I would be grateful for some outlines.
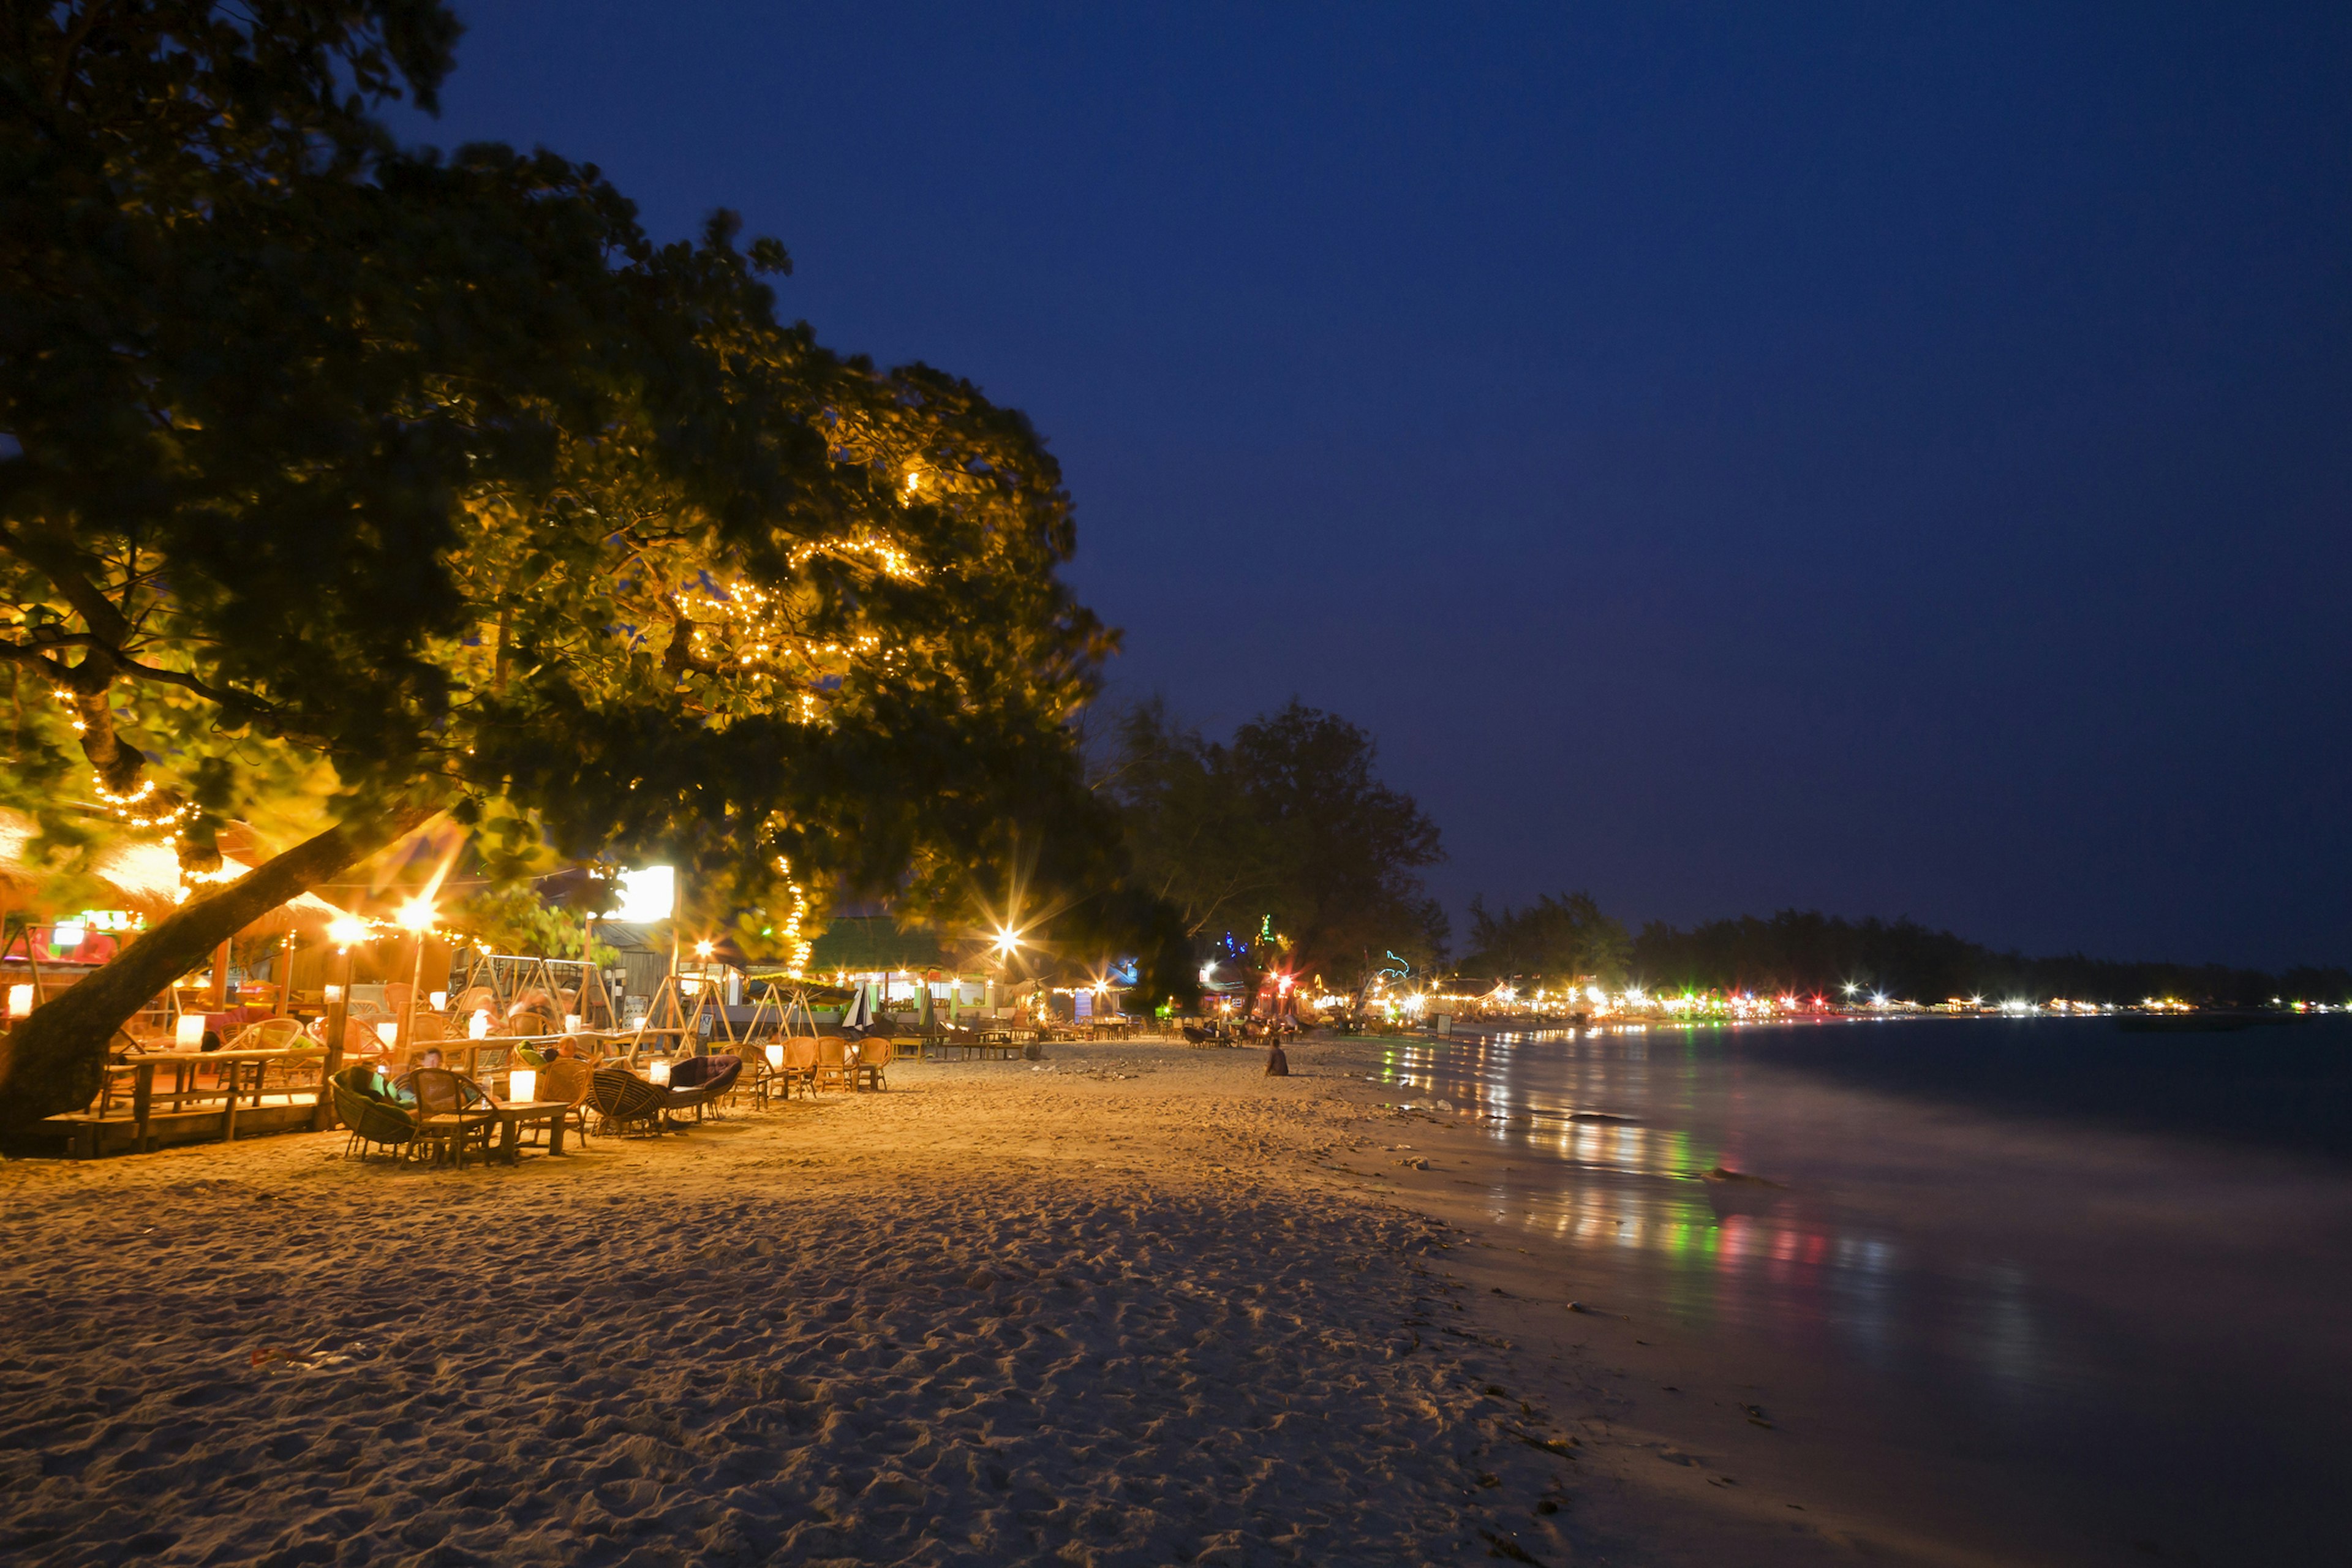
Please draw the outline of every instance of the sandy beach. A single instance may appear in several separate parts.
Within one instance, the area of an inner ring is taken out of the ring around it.
[[[1236,1563],[1969,1562],[1843,1510],[1727,1369],[1699,1369],[1665,1393],[1638,1325],[1588,1310],[1558,1268],[1478,1234],[1467,1134],[1365,1081],[1378,1045],[1313,1041],[1293,1050],[1294,1077],[1265,1079],[1261,1054],[1154,1044],[1051,1047],[1045,1062],[900,1066],[888,1091],[743,1110],[662,1140],[595,1138],[586,1150],[462,1173],[342,1160],[340,1131],[98,1163],[12,1162],[0,1170],[0,1549],[25,1563]]]

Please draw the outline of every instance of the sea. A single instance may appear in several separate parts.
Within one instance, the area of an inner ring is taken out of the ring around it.
[[[1394,1046],[1379,1074],[1407,1102],[1457,1115],[1510,1158],[1478,1201],[1490,1234],[1570,1262],[1580,1295],[1611,1312],[1666,1326],[1808,1412],[1816,1442],[1852,1445],[1857,1470],[1885,1469],[1888,1496],[1923,1525],[2033,1563],[2352,1563],[2352,1017],[2333,1015],[2225,1034],[2132,1034],[2112,1018],[1901,1018],[1554,1031]]]

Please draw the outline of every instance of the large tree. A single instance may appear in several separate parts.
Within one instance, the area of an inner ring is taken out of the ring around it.
[[[1503,907],[1499,912],[1489,912],[1482,898],[1471,900],[1471,952],[1461,963],[1465,973],[1501,980],[1524,979],[1562,984],[1589,976],[1612,986],[1622,983],[1631,949],[1624,925],[1603,911],[1589,893],[1573,892],[1543,896],[1524,908]]]
[[[774,901],[790,885],[888,887],[918,904],[953,898],[974,871],[968,856],[1025,816],[1076,840],[1092,825],[1066,725],[1108,640],[1054,574],[1073,540],[1059,470],[1026,423],[950,375],[841,359],[775,319],[765,273],[788,266],[772,241],[739,250],[723,215],[697,244],[654,247],[594,170],[488,146],[446,156],[396,149],[369,110],[403,89],[429,104],[457,29],[437,5],[307,0],[226,8],[187,3],[15,9],[0,68],[0,590],[7,595],[14,746],[0,788],[44,828],[35,848],[60,876],[121,836],[169,837],[199,880],[227,822],[286,847],[247,876],[194,896],[100,973],[37,1012],[0,1046],[0,1114],[15,1124],[87,1100],[112,1029],[229,931],[445,810],[471,825],[492,868],[516,875],[560,856],[659,852],[682,859],[713,917]]]
[[[1442,857],[1437,827],[1411,797],[1377,778],[1375,741],[1359,725],[1295,700],[1240,726],[1230,742],[1214,742],[1172,721],[1157,700],[1129,710],[1114,730],[1101,789],[1119,805],[1138,881],[1176,906],[1187,929],[1207,950],[1223,942],[1262,965],[1261,933],[1278,940],[1283,963],[1303,973],[1321,973],[1328,983],[1359,985],[1394,952],[1424,968],[1444,950],[1446,921],[1416,873]]]

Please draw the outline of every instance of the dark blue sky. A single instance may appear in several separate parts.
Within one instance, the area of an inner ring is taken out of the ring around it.
[[[794,253],[782,306],[837,348],[950,368],[1030,413],[1059,455],[1080,509],[1080,590],[1128,637],[1115,681],[1217,730],[1296,694],[1372,728],[1388,773],[1441,822],[1452,857],[1432,879],[1450,905],[1583,886],[1631,921],[1803,908],[1909,915],[1998,943],[2119,956],[2352,962],[2347,773],[2352,748],[2352,8],[1807,5],[1790,8],[866,6],[504,1],[460,5],[471,27],[434,139],[534,142],[601,164],[667,237],[724,204]]]

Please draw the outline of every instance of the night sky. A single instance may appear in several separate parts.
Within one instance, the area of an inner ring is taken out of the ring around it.
[[[1182,716],[1217,731],[1295,695],[1374,730],[1386,772],[1441,823],[1451,857],[1431,878],[1449,906],[1584,887],[1629,921],[1810,908],[1913,918],[2026,950],[2271,963],[2350,961],[2352,696],[2352,7],[969,7],[476,3],[440,123],[400,122],[424,140],[536,142],[601,165],[666,238],[726,205],[794,254],[781,305],[835,348],[949,368],[1031,415],[1060,457],[1079,510],[1081,595],[1127,636],[1114,692],[1163,692]]]

